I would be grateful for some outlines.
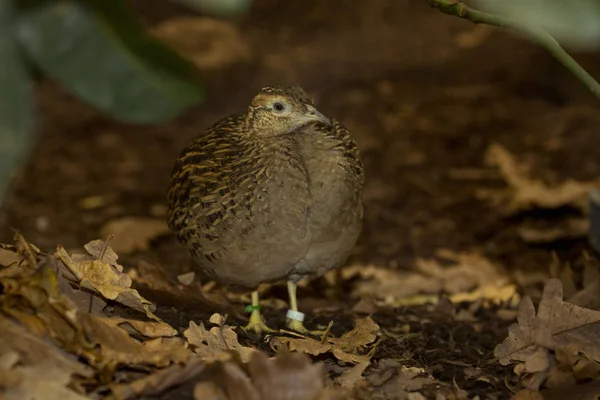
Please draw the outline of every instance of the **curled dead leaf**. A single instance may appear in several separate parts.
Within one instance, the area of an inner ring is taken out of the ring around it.
[[[144,313],[150,318],[159,321],[161,320],[150,311],[153,306],[151,302],[145,299],[139,294],[137,290],[130,288],[132,281],[128,275],[118,271],[117,269],[107,262],[99,260],[91,260],[75,261],[65,250],[62,246],[58,246],[56,253],[57,256],[71,273],[81,287],[88,289],[99,294],[104,298],[108,300],[113,300],[126,306]]]
[[[90,367],[78,362],[76,358],[62,351],[52,343],[30,332],[23,326],[11,320],[0,315],[0,375],[4,390],[0,392],[5,399],[38,399],[61,400],[81,400],[86,398],[68,387],[74,375],[89,377],[93,376],[93,371]]]
[[[501,174],[508,185],[508,189],[500,190],[480,190],[476,193],[480,198],[489,200],[496,205],[500,205],[506,214],[514,214],[518,212],[538,208],[551,209],[570,205],[584,210],[587,206],[588,196],[591,189],[598,187],[599,181],[582,182],[569,180],[552,187],[541,181],[530,178],[526,167],[518,162],[517,158],[504,147],[498,144],[492,144],[489,148],[486,155],[486,162],[499,168]]]
[[[237,352],[244,362],[248,362],[251,356],[256,350],[250,347],[243,346],[239,343],[237,335],[231,326],[225,325],[222,317],[218,314],[213,314],[211,321],[219,321],[219,326],[212,327],[208,332],[202,323],[198,324],[190,320],[189,328],[184,331],[184,335],[187,339],[189,343],[195,347],[194,352],[207,360],[219,359],[224,352],[231,351]]]
[[[271,347],[277,347],[282,344],[289,350],[299,352],[316,356],[325,353],[330,352],[339,360],[350,363],[361,363],[369,361],[372,356],[377,344],[379,333],[379,327],[370,317],[366,317],[357,321],[353,330],[346,333],[339,338],[328,337],[324,340],[320,341],[310,338],[297,338],[285,337],[273,338],[271,342]]]
[[[364,381],[363,374],[366,369],[370,366],[370,361],[366,361],[355,365],[342,373],[340,376],[335,379],[335,382],[343,388],[351,390],[357,386]]]
[[[567,302],[563,301],[562,283],[559,279],[553,278],[548,281],[544,289],[537,313],[530,297],[525,297],[520,304],[516,323],[509,326],[509,336],[504,342],[496,346],[494,354],[499,360],[501,364],[506,365],[514,361],[525,362],[526,367],[533,365],[536,371],[540,365],[547,365],[541,353],[566,345],[573,344],[577,346],[579,351],[596,361],[600,361],[600,323],[600,311],[586,309]]]
[[[146,337],[152,338],[163,337],[172,337],[177,335],[177,330],[166,323],[161,321],[144,321],[112,317],[105,317],[100,319],[109,325],[124,327],[129,326],[136,332]]]
[[[106,318],[100,318],[83,314],[80,322],[87,338],[90,342],[99,347],[99,353],[86,353],[92,362],[112,363],[112,365],[154,365],[158,367],[164,367],[172,363],[179,363],[187,361],[191,355],[191,351],[187,347],[187,343],[182,339],[178,337],[164,338],[160,337],[140,342],[131,338],[127,331],[116,324],[112,321],[108,323]]]

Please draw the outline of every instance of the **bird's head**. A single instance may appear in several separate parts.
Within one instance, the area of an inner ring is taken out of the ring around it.
[[[310,123],[319,122],[326,124],[331,125],[331,121],[315,108],[313,102],[301,88],[296,86],[280,85],[262,88],[252,100],[246,115],[246,121],[250,129],[254,134],[272,136],[290,133]]]

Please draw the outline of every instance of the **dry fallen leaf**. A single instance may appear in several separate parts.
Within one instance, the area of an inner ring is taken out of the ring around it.
[[[563,301],[562,285],[559,279],[553,278],[546,285],[536,314],[533,303],[529,297],[524,297],[520,305],[517,318],[518,323],[509,326],[509,337],[502,343],[496,346],[494,353],[502,365],[506,365],[513,361],[519,361],[524,362],[526,368],[531,365],[535,366],[535,370],[539,369],[540,363],[546,363],[540,353],[570,344],[576,345],[581,353],[596,361],[600,361],[600,323],[600,312],[580,307]]]
[[[253,385],[257,390],[261,399],[284,400],[302,400],[306,399],[329,400],[340,400],[347,397],[341,397],[343,393],[332,389],[325,388],[323,368],[321,364],[312,364],[309,358],[302,354],[283,352],[270,359],[263,352],[254,352],[249,364],[249,373]]]
[[[117,253],[130,254],[136,251],[143,251],[149,248],[150,241],[158,237],[169,233],[168,227],[164,219],[133,217],[125,217],[113,220],[105,224],[101,230],[101,235],[105,237],[114,234],[114,238],[111,242],[112,249]]]
[[[0,381],[5,384],[10,383],[0,395],[3,399],[62,400],[79,400],[87,398],[66,387],[71,383],[73,376],[78,375],[90,378],[94,374],[91,368],[78,362],[76,358],[60,350],[53,344],[31,333],[24,327],[0,315],[0,359],[4,359],[0,367]]]
[[[114,321],[109,322],[104,318],[100,318],[89,315],[82,315],[80,321],[82,327],[87,337],[91,343],[99,347],[99,354],[89,354],[88,357],[98,357],[91,360],[93,362],[111,363],[115,365],[121,364],[130,365],[154,365],[158,367],[163,367],[173,363],[178,363],[187,361],[191,355],[191,351],[187,347],[187,343],[179,337],[167,338],[156,338],[140,342],[131,338],[127,331],[114,323]]]
[[[184,331],[184,335],[187,339],[189,343],[195,347],[195,352],[203,358],[207,360],[219,359],[223,352],[230,351],[236,351],[244,362],[248,362],[251,356],[256,350],[252,348],[242,346],[238,341],[237,335],[231,326],[221,324],[207,331],[201,322],[199,326],[194,322],[190,320],[189,328]],[[211,318],[211,322],[215,322],[223,318],[218,314],[214,314]]]
[[[85,250],[91,255],[90,260],[97,259],[105,262],[116,268],[115,269],[119,272],[123,272],[123,266],[117,263],[118,256],[113,249],[108,243],[102,240],[98,239],[89,242],[84,245]],[[83,261],[81,258],[75,261]]]
[[[137,269],[130,269],[128,273],[136,283],[140,290],[151,291],[153,298],[159,298],[162,306],[170,306],[182,310],[210,310],[214,312],[219,312],[239,318],[244,318],[244,314],[240,311],[240,307],[231,305],[225,296],[214,297],[207,297],[198,281],[194,281],[190,286],[184,286],[171,282],[164,269],[140,259]]]
[[[113,317],[99,318],[104,322],[110,325],[117,326],[127,329],[127,325],[131,327],[133,331],[149,338],[166,337],[172,337],[177,335],[177,330],[164,322],[152,321],[144,321]]]
[[[335,338],[329,337],[324,340],[319,341],[311,338],[297,338],[285,337],[273,338],[271,345],[276,347],[280,344],[286,345],[287,349],[316,356],[330,351],[339,360],[350,363],[359,363],[368,362],[372,356],[376,346],[379,333],[379,327],[370,317],[366,317],[357,321],[353,330],[346,333],[339,338]]]
[[[225,394],[215,383],[208,381],[204,381],[196,384],[193,391],[193,395],[195,400],[230,400]]]
[[[518,228],[519,235],[525,242],[538,244],[541,243],[550,243],[559,240],[573,239],[585,237],[588,233],[589,229],[589,220],[586,218],[570,218],[564,220],[559,223],[552,221],[550,227],[536,227],[523,225]]]
[[[3,267],[7,267],[13,264],[17,264],[21,259],[21,257],[16,253],[16,249],[12,250],[7,249],[3,248],[0,248],[0,266]]]
[[[123,400],[133,398],[137,398],[151,396],[156,396],[168,389],[190,381],[202,374],[206,368],[206,363],[197,357],[193,357],[185,364],[174,364],[166,368],[157,371],[132,382],[124,383],[114,383],[109,386],[114,398]],[[213,399],[209,397],[203,399]]]
[[[380,300],[385,305],[395,307],[409,304],[419,304],[437,301],[439,293],[445,293],[455,295],[458,300],[461,294],[473,298],[478,295],[483,296],[495,302],[502,301],[508,294],[509,280],[505,270],[477,252],[469,252],[457,253],[447,250],[439,250],[437,256],[444,261],[449,261],[451,265],[442,265],[437,259],[416,259],[416,271],[399,271],[384,267],[357,265],[344,268],[340,271],[343,279],[348,280],[357,275],[363,278],[354,284],[353,296],[361,298],[366,296]],[[502,295],[502,298],[495,298],[496,295]]]
[[[595,310],[600,310],[600,297],[598,294],[600,291],[600,264],[596,258],[586,256],[582,279],[583,287],[582,289],[574,292],[567,299],[568,302],[579,306]],[[563,279],[560,280],[564,283]]]
[[[20,385],[8,388],[2,392],[2,399],[11,400],[85,400],[90,398],[79,394],[68,388],[71,378],[70,373],[55,367],[51,360],[45,360],[36,365],[15,368],[14,372],[19,375]]]
[[[367,380],[373,389],[371,396],[384,399],[409,399],[411,394],[413,398],[418,398],[418,391],[429,385],[437,383],[423,368],[410,367],[406,367],[395,361],[388,359],[384,359],[379,362],[377,368],[373,369],[367,378]]]
[[[99,260],[88,260],[76,261],[66,252],[62,246],[58,246],[56,253],[57,256],[71,273],[81,287],[97,292],[107,300],[113,300],[126,306],[144,313],[150,318],[160,321],[151,311],[152,303],[142,297],[137,290],[130,288],[132,283],[131,279],[128,275],[118,271],[117,269],[107,262]]]
[[[498,144],[492,144],[488,150],[486,157],[486,162],[499,168],[502,175],[508,185],[508,189],[500,190],[480,190],[476,193],[480,198],[489,200],[503,209],[506,214],[512,214],[535,208],[542,208],[551,209],[569,205],[583,209],[587,207],[589,191],[594,188],[598,187],[598,182],[581,182],[573,180],[568,180],[552,188],[542,181],[531,179],[526,168],[517,161],[516,157],[504,147]]]
[[[346,389],[351,390],[358,386],[360,382],[364,381],[363,374],[366,369],[370,366],[370,361],[366,361],[355,365],[342,373],[340,376],[335,379],[335,382],[343,388]]]
[[[257,351],[252,353],[251,361],[247,364],[243,365],[231,357],[211,363],[209,367],[210,375],[206,377],[206,382],[202,382],[196,386],[194,393],[196,399],[243,400],[343,400],[348,399],[348,393],[342,390],[325,387],[324,372],[321,364],[313,364],[307,356],[303,354],[283,352],[270,359],[265,353]]]

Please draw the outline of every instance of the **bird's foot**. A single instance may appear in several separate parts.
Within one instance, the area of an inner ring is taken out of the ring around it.
[[[287,319],[287,321],[286,326],[291,330],[298,333],[306,335],[321,336],[326,333],[326,330],[308,330],[303,324],[303,322],[295,319]]]
[[[243,329],[246,331],[252,331],[258,335],[260,335],[263,333],[274,333],[278,331],[271,328],[266,325],[263,320],[260,314],[256,309],[251,314],[249,322]]]

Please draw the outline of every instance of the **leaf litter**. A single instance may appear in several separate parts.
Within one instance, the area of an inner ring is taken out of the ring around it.
[[[123,273],[123,267],[116,263],[116,254],[111,250],[108,251],[108,259],[96,259],[91,256],[83,255],[74,255],[72,258],[61,245],[57,247],[56,255],[70,274],[62,274],[74,281],[81,287],[99,293],[105,300],[112,300],[144,313],[149,317],[153,319],[158,320],[151,310],[152,303],[141,296],[138,291],[130,287],[132,284],[132,280],[127,274]],[[91,252],[104,256],[105,252],[97,253],[94,248]],[[96,247],[101,244],[96,242],[95,246],[88,244],[88,248]]]
[[[477,193],[478,197],[488,200],[501,209],[507,215],[538,208],[551,209],[566,206],[572,206],[585,211],[587,207],[589,192],[600,185],[599,181],[582,182],[573,180],[568,180],[552,186],[540,180],[533,179],[529,176],[528,167],[522,163],[502,145],[495,143],[489,147],[484,160],[488,165],[497,167],[509,188],[497,190],[480,189]]]
[[[118,257],[107,241],[93,241],[84,246],[88,254],[68,254],[60,245],[54,254],[44,254],[18,235],[14,245],[3,246],[4,254],[0,276],[0,391],[6,398],[42,398],[49,390],[64,399],[104,398],[127,399],[158,395],[187,382],[196,382],[192,388],[195,398],[250,399],[323,399],[370,398],[374,399],[467,398],[464,389],[438,380],[429,369],[378,356],[379,343],[391,340],[410,341],[412,327],[408,324],[400,331],[383,330],[372,314],[356,319],[354,327],[335,337],[330,329],[319,339],[297,335],[268,336],[271,358],[265,350],[248,345],[245,336],[238,336],[235,326],[226,324],[227,315],[215,313],[207,320],[189,320],[187,329],[179,331],[157,317],[154,304],[137,294],[138,303],[118,301],[121,293],[132,290],[134,280],[118,262]],[[600,378],[600,312],[564,301],[561,281],[552,278],[546,285],[537,313],[530,298],[524,297],[518,309],[516,324],[510,326],[508,339],[497,346],[494,354],[503,366],[511,364],[523,387],[536,391],[555,389],[566,384],[578,388],[587,380]],[[506,272],[477,252],[457,253],[440,250],[436,259],[418,260],[416,274],[434,281],[418,288],[437,296],[443,293],[430,316],[450,315],[457,323],[464,321],[477,329],[476,309],[486,307],[511,307],[516,295],[513,289],[504,295],[486,293],[493,286],[498,292],[510,287]],[[375,313],[398,307],[406,290],[395,297],[392,288],[399,288],[402,274],[386,275],[376,268],[362,273],[366,282],[356,281],[354,296],[379,298]],[[591,262],[587,270],[588,281],[582,290],[573,290],[570,299],[582,301],[591,297],[600,280]],[[492,382],[480,369],[471,364],[462,363],[465,373],[482,382]],[[111,308],[117,305],[136,312],[146,310],[135,319],[112,315]],[[470,303],[469,318],[456,310],[458,303]],[[361,271],[341,270],[345,280],[353,280]],[[190,290],[198,284],[187,280],[178,290]],[[370,279],[385,285],[378,295]]]
[[[414,268],[409,271],[392,269],[385,267],[369,265],[354,265],[342,269],[341,273],[343,280],[349,280],[355,277],[362,278],[353,287],[352,296],[358,298],[370,297],[375,299],[377,305],[395,307],[414,304],[421,304],[425,302],[433,303],[437,302],[440,294],[449,294],[451,300],[458,302],[483,298],[492,302],[504,302],[516,295],[516,287],[509,279],[508,275],[503,268],[489,260],[477,251],[457,253],[452,251],[441,249],[433,259],[417,259]]]
[[[274,337],[270,343],[272,348],[277,349],[283,345],[289,350],[309,354],[315,356],[329,352],[336,358],[341,361],[352,364],[359,363],[363,363],[369,361],[373,355],[378,342],[380,327],[369,317],[357,320],[353,330],[343,334],[340,338],[328,337],[326,333],[321,340],[304,337],[295,338],[291,337]]]
[[[279,354],[272,358],[257,349],[240,344],[234,328],[225,323],[226,317],[216,313],[205,323],[217,325],[205,330],[203,322],[190,321],[190,327],[182,334],[152,313],[141,314],[139,319],[116,317],[110,312],[111,307],[83,307],[78,296],[83,293],[105,305],[116,304],[139,312],[139,305],[119,301],[119,295],[125,290],[130,290],[131,281],[117,262],[118,256],[103,240],[86,244],[88,255],[70,255],[59,245],[56,253],[47,255],[36,250],[17,235],[18,246],[4,246],[5,250],[16,255],[9,257],[0,270],[0,354],[0,396],[9,399],[81,399],[98,398],[127,399],[160,394],[171,388],[192,380],[200,380],[195,389],[196,396],[206,390],[203,383],[209,382],[227,399],[303,399],[307,398],[340,399],[341,389],[333,389],[326,383],[322,365],[314,362],[304,354]]]
[[[550,388],[565,385],[573,385],[586,379],[600,378],[600,311],[584,308],[563,300],[563,287],[560,279],[552,278],[546,284],[536,313],[532,300],[528,297],[524,297],[518,309],[517,322],[509,326],[509,337],[495,347],[494,354],[502,365],[516,364],[513,371],[524,378],[528,389],[537,390],[544,386]]]

